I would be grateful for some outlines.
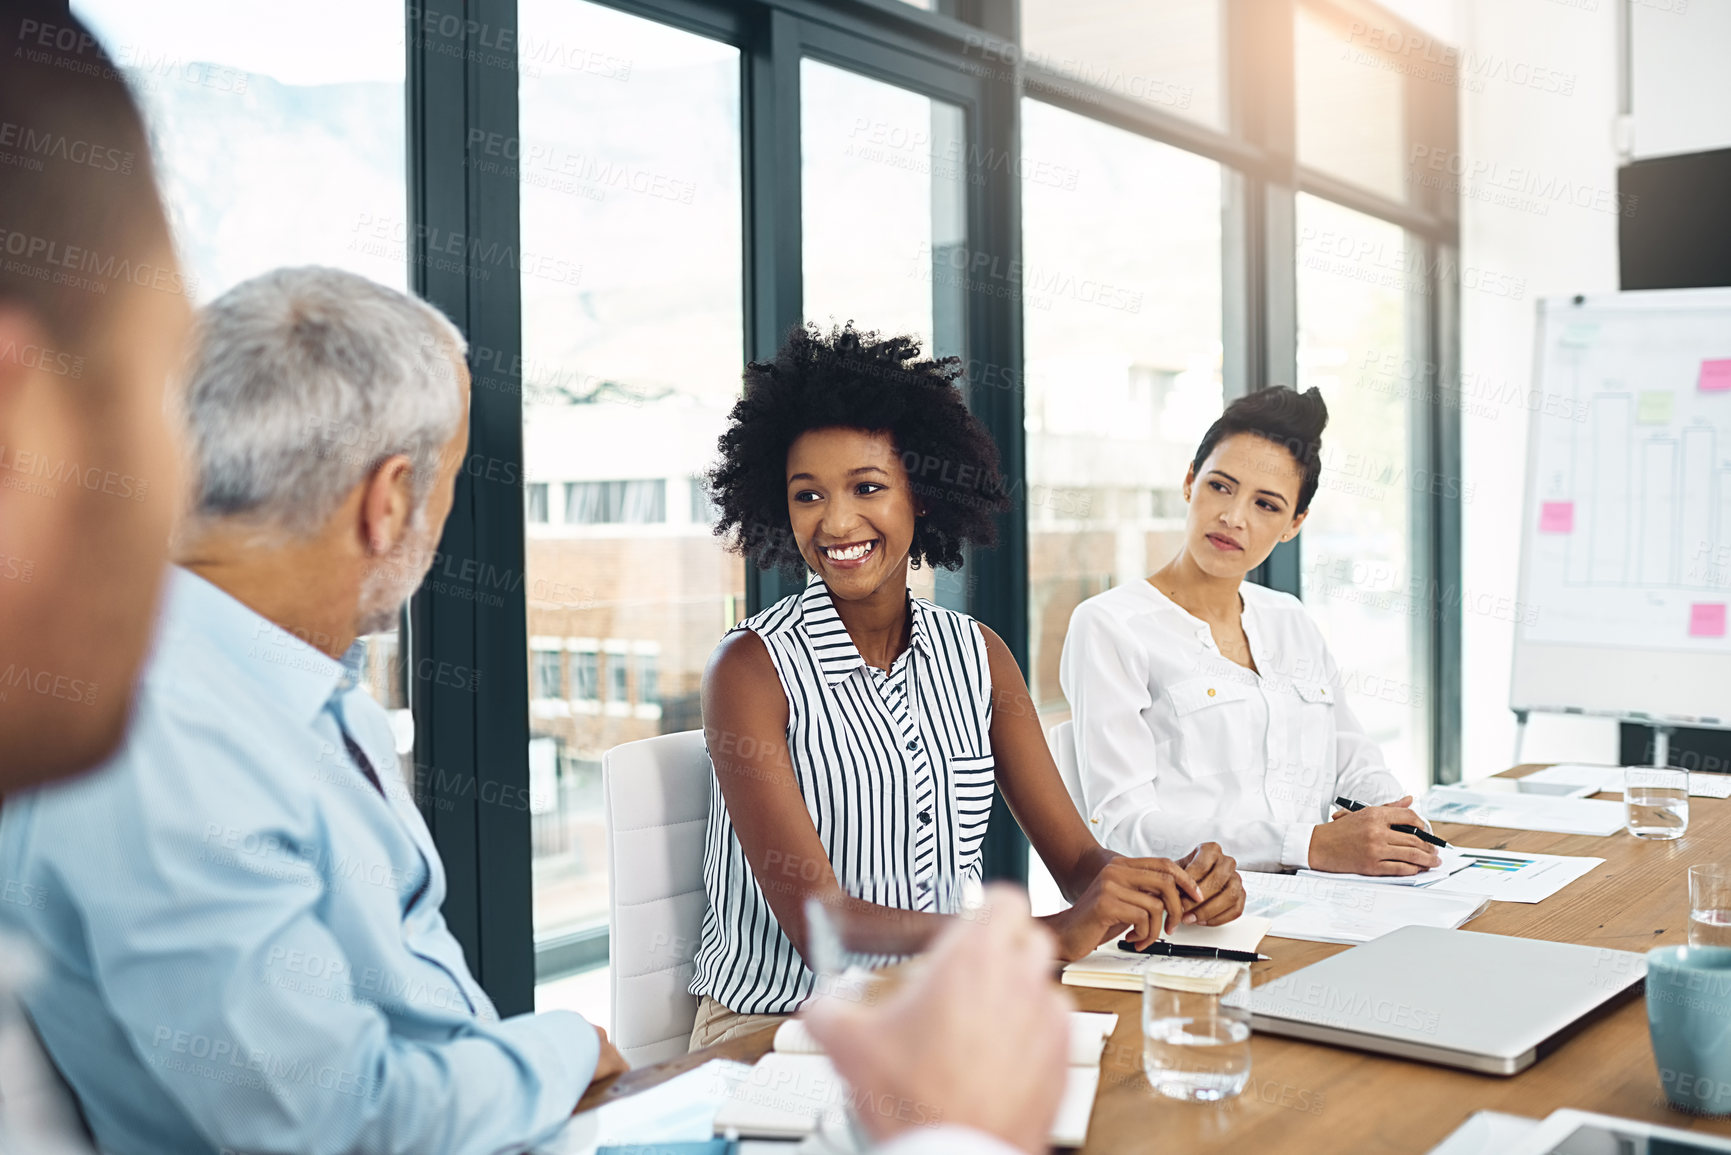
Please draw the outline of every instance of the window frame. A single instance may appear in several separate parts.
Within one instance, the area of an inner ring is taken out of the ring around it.
[[[1024,95],[1220,162],[1226,171],[1222,256],[1224,378],[1227,397],[1296,380],[1295,195],[1304,191],[1401,226],[1422,246],[1429,284],[1411,294],[1413,355],[1435,364],[1438,381],[1455,381],[1459,363],[1458,198],[1419,184],[1408,201],[1395,201],[1296,162],[1293,16],[1299,3],[1336,21],[1368,20],[1413,34],[1418,30],[1367,0],[1223,0],[1227,128],[1222,131],[1084,84],[1019,56],[1019,0],[940,0],[935,12],[888,0],[594,0],[611,8],[733,45],[740,51],[745,356],[766,358],[801,318],[800,167],[784,162],[799,151],[799,61],[806,56],[964,107],[969,147],[1020,159],[1020,102]],[[475,390],[470,449],[440,546],[442,593],[417,592],[402,629],[416,729],[417,792],[449,877],[444,917],[503,1015],[532,1010],[536,979],[606,959],[606,931],[535,948],[529,811],[481,800],[527,797],[530,691],[525,581],[520,289],[515,276],[470,276],[471,252],[521,244],[516,177],[476,162],[472,142],[518,135],[517,0],[405,0],[411,286],[451,316],[470,339],[472,368],[504,387]],[[1025,668],[1028,643],[1027,521],[1023,509],[1003,515],[989,565],[972,565],[957,605],[994,628]],[[1436,780],[1459,780],[1460,626],[1458,599],[1443,598],[1414,620],[1416,655],[1434,690],[1429,739]],[[1459,589],[1460,503],[1423,494],[1412,509],[1414,573],[1441,591]],[[969,182],[968,246],[1006,262],[1021,259],[1019,180]],[[1022,316],[1014,300],[969,292],[965,324],[969,361],[1022,373]],[[1412,143],[1458,149],[1457,88],[1406,80],[1407,166],[1414,166]],[[970,384],[969,403],[996,440],[1014,493],[1026,478],[1021,392]],[[1414,401],[1413,467],[1458,477],[1461,460],[1459,411],[1434,401]],[[986,849],[989,875],[1026,880],[1027,844],[999,800]],[[1253,579],[1297,594],[1303,537],[1278,549]],[[748,612],[791,592],[793,582],[747,567]],[[429,260],[431,245],[457,233],[469,239],[462,258]],[[455,666],[483,675],[460,689],[446,673]]]

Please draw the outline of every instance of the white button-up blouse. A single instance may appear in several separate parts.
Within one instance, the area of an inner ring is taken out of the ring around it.
[[[1246,581],[1241,587],[1245,632],[1258,673],[1220,654],[1208,625],[1181,608],[1147,581],[1138,581],[1089,598],[1072,615],[1061,658],[1060,682],[1073,714],[1075,746],[1086,813],[1097,839],[1120,854],[1155,857],[1180,857],[1204,841],[1217,841],[1244,869],[1265,870],[1306,866],[1313,826],[1328,820],[1332,800],[1340,794],[1372,805],[1392,801],[1406,793],[1343,700],[1337,668],[1316,625],[1296,598]]]

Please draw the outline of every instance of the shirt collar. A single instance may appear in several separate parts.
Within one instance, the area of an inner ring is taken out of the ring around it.
[[[826,684],[833,686],[854,672],[867,666],[836,611],[827,587],[818,575],[812,575],[801,595],[801,625],[818,657]],[[929,660],[933,655],[926,619],[931,607],[909,595],[911,622],[910,636],[911,648],[918,648]]]
[[[178,566],[171,571],[164,621],[166,634],[194,637],[218,650],[240,676],[250,681],[299,721],[311,724],[334,695],[359,683],[360,642],[350,649],[341,663],[273,623],[209,581]]]
[[[1212,631],[1210,626],[1173,601],[1151,582],[1142,579],[1140,584],[1157,605],[1162,610],[1176,619],[1179,628],[1194,635],[1205,648],[1212,648],[1214,644]],[[1245,609],[1249,607],[1248,599],[1244,599]]]

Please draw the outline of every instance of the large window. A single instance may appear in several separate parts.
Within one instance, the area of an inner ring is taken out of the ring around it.
[[[738,390],[742,365],[739,52],[729,46],[581,0],[522,0],[521,44],[549,46],[520,65],[520,141],[499,142],[500,162],[519,172],[523,250],[560,258],[566,265],[524,261],[522,292],[524,463],[531,494],[526,583],[529,633],[567,639],[570,708],[533,714],[531,740],[557,740],[547,811],[535,815],[534,930],[543,948],[606,928],[607,866],[599,771],[602,754],[616,744],[700,725],[697,685],[717,638],[743,613],[743,566],[719,547],[690,492],[691,478],[706,468]]]
[[[1320,388],[1330,409],[1319,489],[1303,532],[1303,596],[1339,663],[1348,702],[1404,783],[1418,790],[1427,784],[1428,754],[1425,725],[1431,688],[1415,652],[1415,626],[1427,625],[1432,611],[1423,574],[1414,565],[1414,520],[1437,479],[1413,451],[1415,413],[1400,367],[1414,364],[1407,323],[1410,296],[1423,291],[1411,242],[1401,228],[1302,194],[1298,199],[1298,386]]]
[[[861,329],[918,336],[927,356],[965,355],[964,308],[970,272],[966,230],[966,189],[973,178],[961,108],[808,58],[801,63],[802,252],[805,316],[823,327],[853,321]],[[938,598],[936,574],[926,567],[909,574],[915,597]]]
[[[391,0],[314,0],[292,6],[258,0],[165,0],[144,5],[128,0],[77,0],[72,9],[100,36],[143,104],[178,254],[191,294],[202,305],[240,282],[280,266],[318,264],[346,268],[398,289],[408,285],[404,96],[403,7]],[[405,674],[396,630],[366,638],[365,684],[394,715],[400,738],[410,731]]]
[[[1295,46],[1297,147],[1300,162],[1398,200],[1407,197],[1404,119],[1406,111],[1405,75],[1416,70],[1421,78],[1431,76],[1433,49],[1394,57],[1385,51],[1384,44],[1404,42],[1393,23],[1351,20],[1331,10],[1300,6],[1296,13]],[[1410,48],[1416,44],[1409,36],[1404,43]]]
[[[1075,83],[1078,94],[1105,94],[1147,105],[1150,109],[1224,128],[1226,120],[1224,0],[1021,0],[1023,56],[1029,65],[1054,72]]]
[[[854,320],[861,328],[918,336],[929,353],[941,356],[963,353],[961,308],[967,271],[964,189],[969,174],[962,109],[811,59],[801,64],[802,243],[805,315],[822,326]]]
[[[1046,726],[1069,716],[1058,682],[1059,657],[1071,614],[1078,602],[1119,584],[1140,581],[1169,560],[1182,543],[1185,508],[1180,489],[1197,442],[1221,409],[1221,170],[1210,161],[1038,102],[1023,105],[1026,398],[1030,688]]]

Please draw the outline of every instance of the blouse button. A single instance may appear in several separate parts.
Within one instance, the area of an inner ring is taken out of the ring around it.
[[[918,749],[918,740],[909,740],[906,745],[906,750],[909,752],[916,752]]]
[[[930,809],[922,810],[918,813],[918,819],[923,826],[932,823],[932,815]]]
[[[1210,697],[1216,696],[1216,688],[1209,688],[1207,691],[1207,695]]]

